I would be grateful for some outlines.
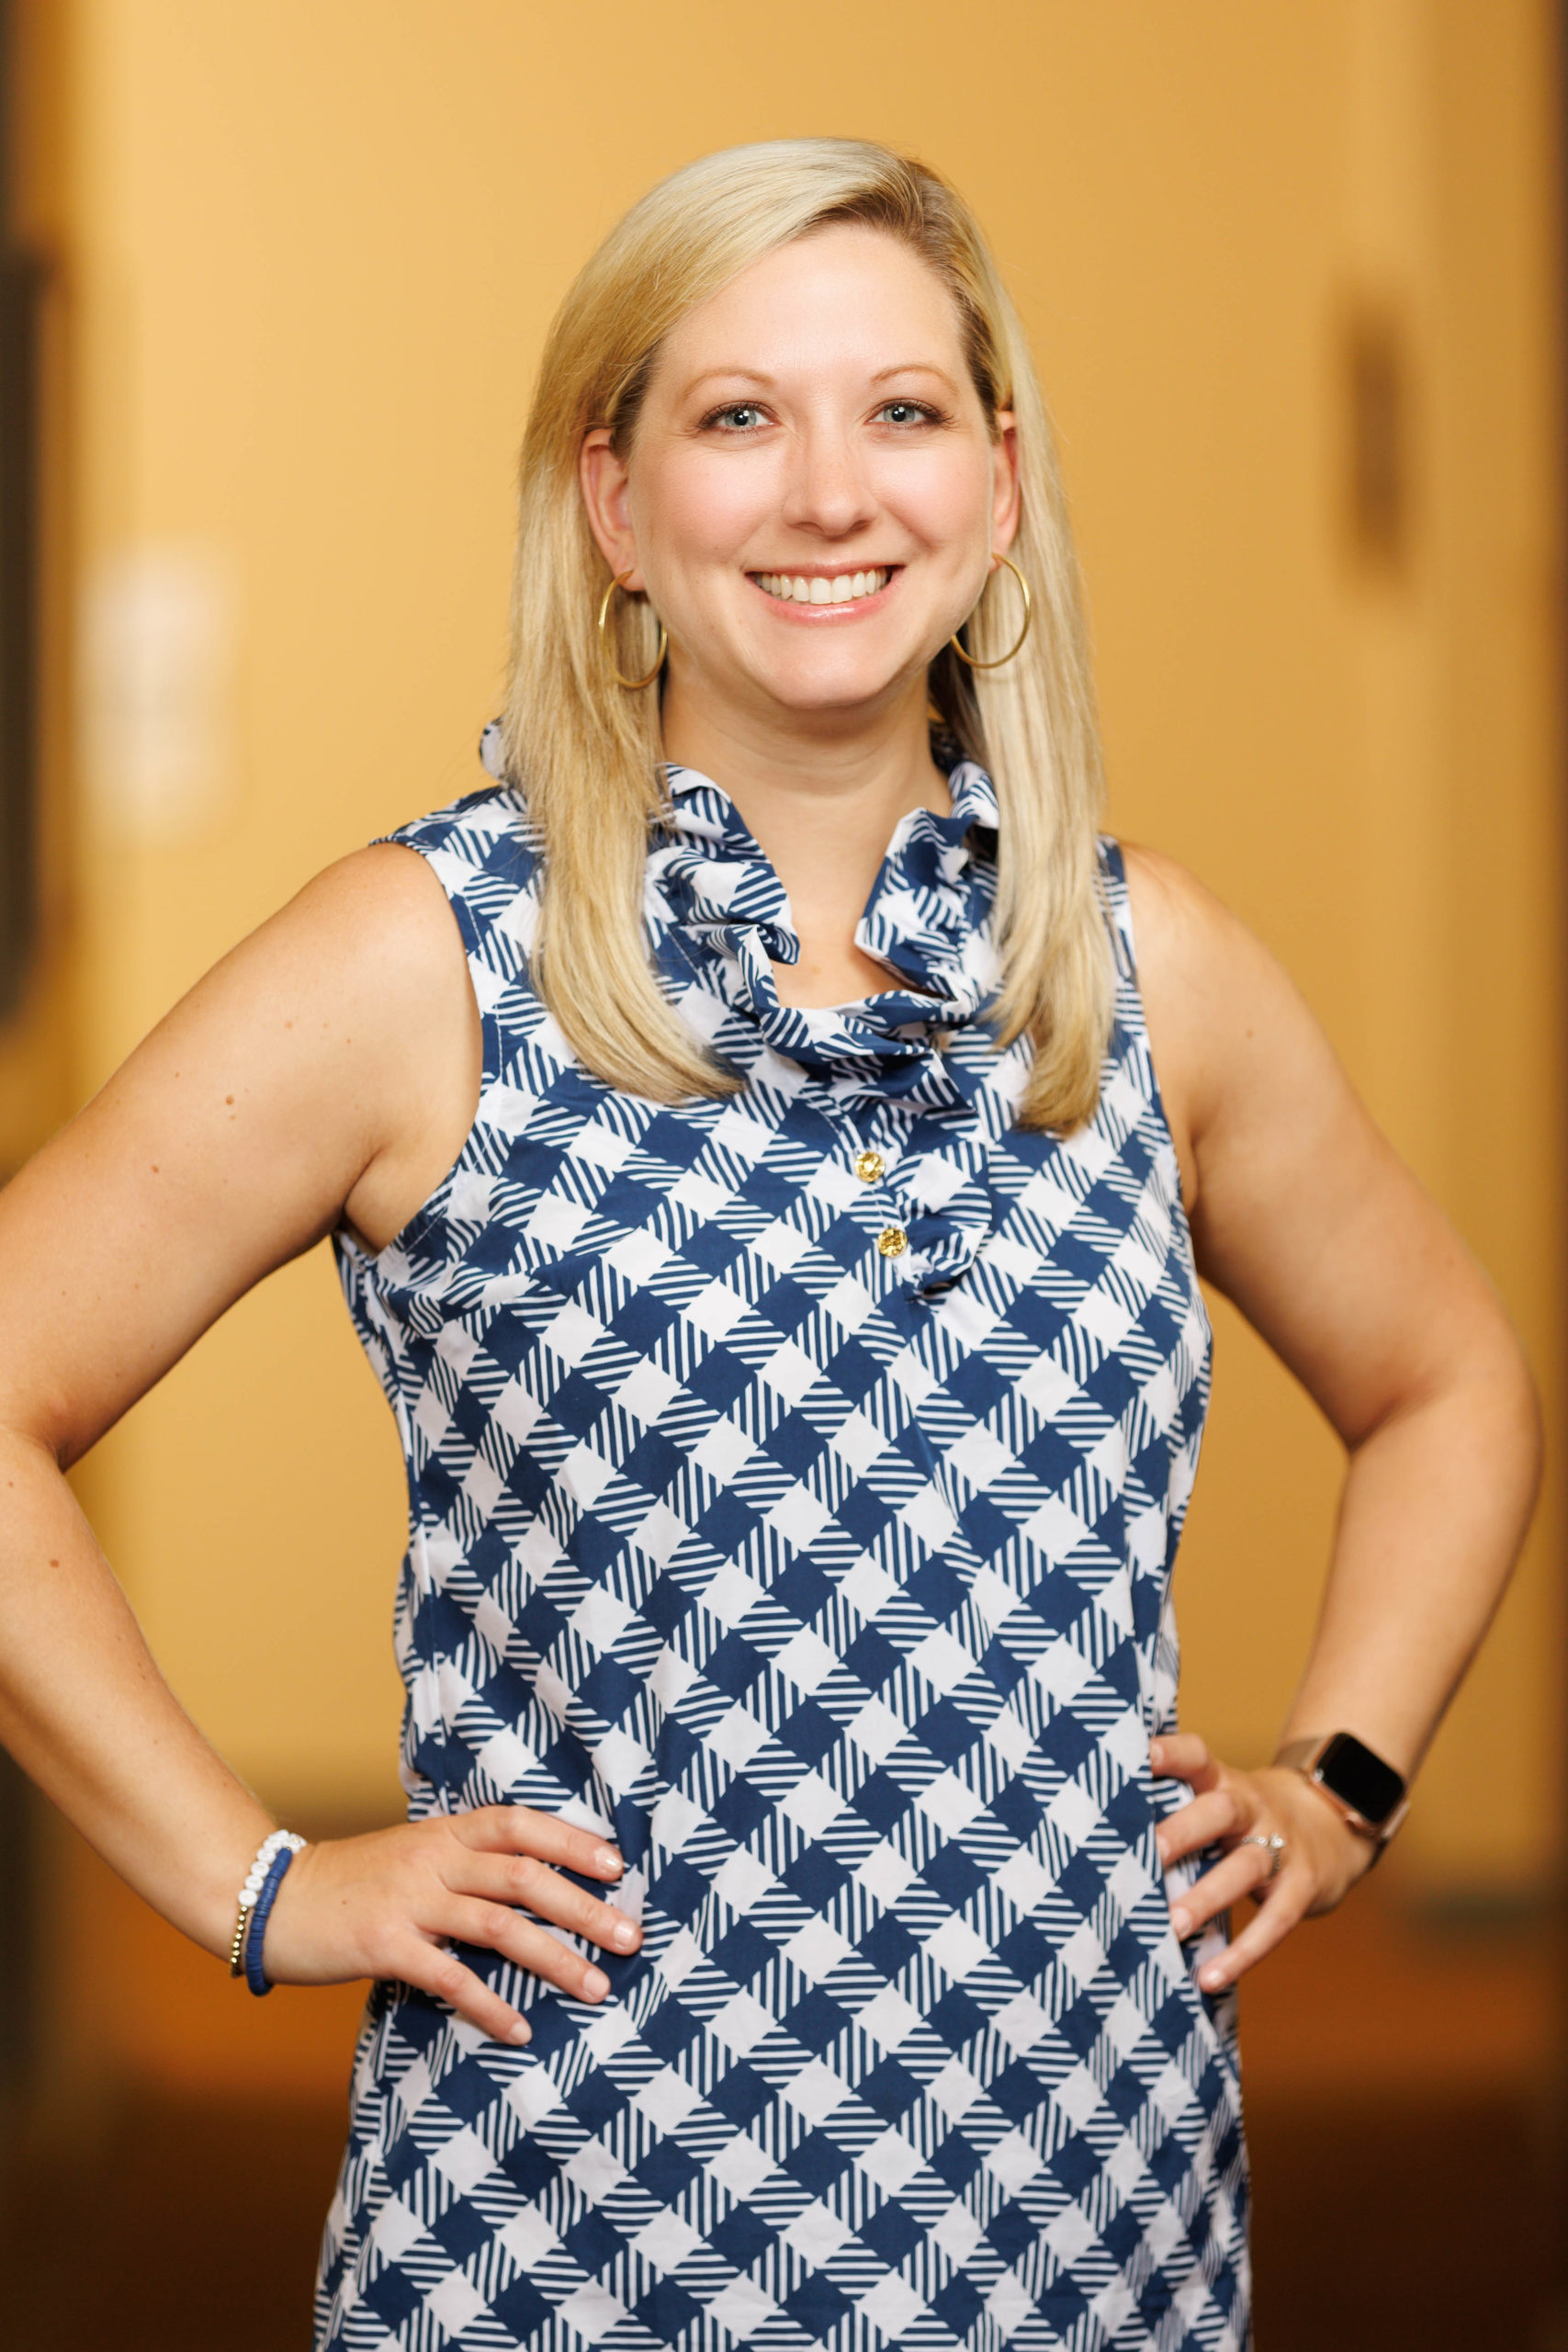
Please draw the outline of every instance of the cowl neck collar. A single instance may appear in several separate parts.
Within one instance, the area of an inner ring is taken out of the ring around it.
[[[998,807],[992,780],[976,763],[961,758],[949,769],[950,815],[918,808],[898,820],[855,933],[856,947],[889,971],[889,989],[852,1004],[821,1009],[784,1005],[779,1000],[773,967],[798,963],[800,947],[787,893],[726,791],[697,770],[667,766],[670,812],[649,851],[647,910],[661,961],[673,977],[697,976],[786,1058],[856,1090],[869,1083],[882,1093],[931,1092],[934,1062],[948,1035],[980,1021],[997,985],[998,963],[987,923],[994,894]]]

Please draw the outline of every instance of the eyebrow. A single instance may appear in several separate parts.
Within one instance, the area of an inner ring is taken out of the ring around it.
[[[714,381],[745,382],[766,388],[773,386],[776,379],[764,373],[739,366],[715,368],[702,371],[690,380],[687,388],[689,391],[697,390],[702,385]]]
[[[879,383],[897,377],[916,373],[930,376],[951,387],[955,380],[944,369],[929,362],[911,361],[880,370],[872,379],[873,383]]]
[[[702,371],[689,381],[687,388],[688,396],[705,385],[715,382],[743,383],[764,389],[775,388],[778,379],[765,372],[740,366],[712,368]],[[911,361],[897,364],[874,372],[870,380],[874,385],[914,373],[933,378],[951,388],[955,380],[944,369],[928,362]]]

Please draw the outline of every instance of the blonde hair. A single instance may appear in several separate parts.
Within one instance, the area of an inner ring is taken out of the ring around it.
[[[649,830],[668,815],[656,691],[624,693],[611,674],[643,675],[656,659],[656,623],[644,602],[616,595],[613,628],[594,626],[608,574],[581,498],[577,468],[585,434],[602,426],[626,450],[662,339],[694,308],[769,252],[833,222],[868,225],[902,241],[933,269],[954,300],[973,379],[988,419],[1009,408],[1017,419],[1022,517],[1010,554],[1031,583],[1035,622],[1021,654],[998,672],[972,672],[945,646],[930,666],[930,699],[962,751],[991,773],[999,803],[997,927],[1003,977],[991,1017],[998,1047],[1029,1032],[1035,1048],[1021,1122],[1068,1131],[1093,1114],[1111,1014],[1112,975],[1096,850],[1101,768],[1077,572],[1044,405],[1018,318],[968,209],[933,171],[869,142],[818,139],[758,143],[705,156],[655,187],[614,229],[575,280],[550,330],[523,448],[505,754],[543,840],[544,871],[535,982],[581,1062],[606,1082],[663,1102],[733,1091],[740,1081],[710,1057],[661,990],[648,953],[642,916],[643,868]],[[997,572],[966,628],[969,650],[982,660],[1004,653],[1017,625],[1017,588]]]

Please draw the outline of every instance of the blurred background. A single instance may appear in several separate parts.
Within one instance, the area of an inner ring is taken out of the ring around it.
[[[630,199],[670,168],[738,140],[829,130],[908,147],[954,179],[978,209],[1025,315],[1060,431],[1097,643],[1114,828],[1183,857],[1279,951],[1318,1011],[1373,1111],[1487,1263],[1528,1338],[1555,1437],[1564,1419],[1562,38],[1550,0],[1001,0],[785,10],[490,0],[13,0],[5,11],[0,340],[0,1163],[18,1165],[205,967],[329,860],[479,782],[474,743],[500,693],[515,448],[545,326],[574,270]],[[1432,1758],[1389,1862],[1338,1916],[1307,1927],[1243,1992],[1262,2348],[1568,2345],[1562,2277],[1563,1497],[1556,1464],[1525,1566]],[[280,1992],[263,2007],[139,1905],[11,1773],[0,1781],[0,2341],[9,2352],[304,2346],[313,2250],[338,2156],[360,1992]],[[320,1250],[243,1303],[80,1469],[79,1487],[175,1690],[280,1818],[319,1835],[398,1816],[390,1607],[404,1525],[398,1444]],[[1186,1723],[1242,1764],[1269,1754],[1311,1633],[1333,1516],[1338,1448],[1303,1395],[1220,1301],[1215,1412],[1179,1575]]]

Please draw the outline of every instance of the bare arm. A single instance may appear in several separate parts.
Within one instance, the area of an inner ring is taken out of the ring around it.
[[[1501,1597],[1534,1503],[1540,1445],[1533,1387],[1516,1337],[1485,1275],[1367,1116],[1310,1012],[1278,965],[1239,922],[1172,862],[1135,850],[1128,857],[1142,983],[1155,1057],[1178,1148],[1200,1270],[1237,1306],[1317,1402],[1348,1447],[1348,1464],[1321,1622],[1282,1738],[1351,1729],[1408,1778],[1416,1770]],[[1367,1866],[1371,1854],[1293,1774],[1234,1774],[1187,1738],[1164,1742],[1161,1762],[1199,1792],[1165,1830],[1167,1859],[1252,1828],[1279,1827],[1292,1839],[1292,1858],[1265,1906],[1204,1982],[1228,1983],[1310,1909],[1326,1908]],[[1187,1926],[1196,1926],[1258,1883],[1268,1863],[1255,1846],[1230,1855],[1186,1898]]]
[[[160,1911],[212,1952],[228,1949],[238,1886],[271,1821],[178,1707],[62,1476],[244,1290],[346,1219],[375,1248],[390,1239],[439,1181],[462,1144],[479,1092],[479,1026],[459,940],[438,884],[417,857],[389,847],[362,853],[321,877],[207,977],[151,1035],[98,1096],[0,1196],[0,1738],[108,1861]],[[620,1869],[599,1838],[519,1807],[309,1849],[286,1881],[265,1946],[270,1973],[320,1981],[386,1973],[445,1992],[491,2031],[510,2030],[516,2017],[438,1946],[443,1935],[491,1944],[577,1990],[586,1964],[556,1939],[496,1906],[524,1900],[585,1933],[627,1924],[543,1865],[558,1862],[606,1878]]]

